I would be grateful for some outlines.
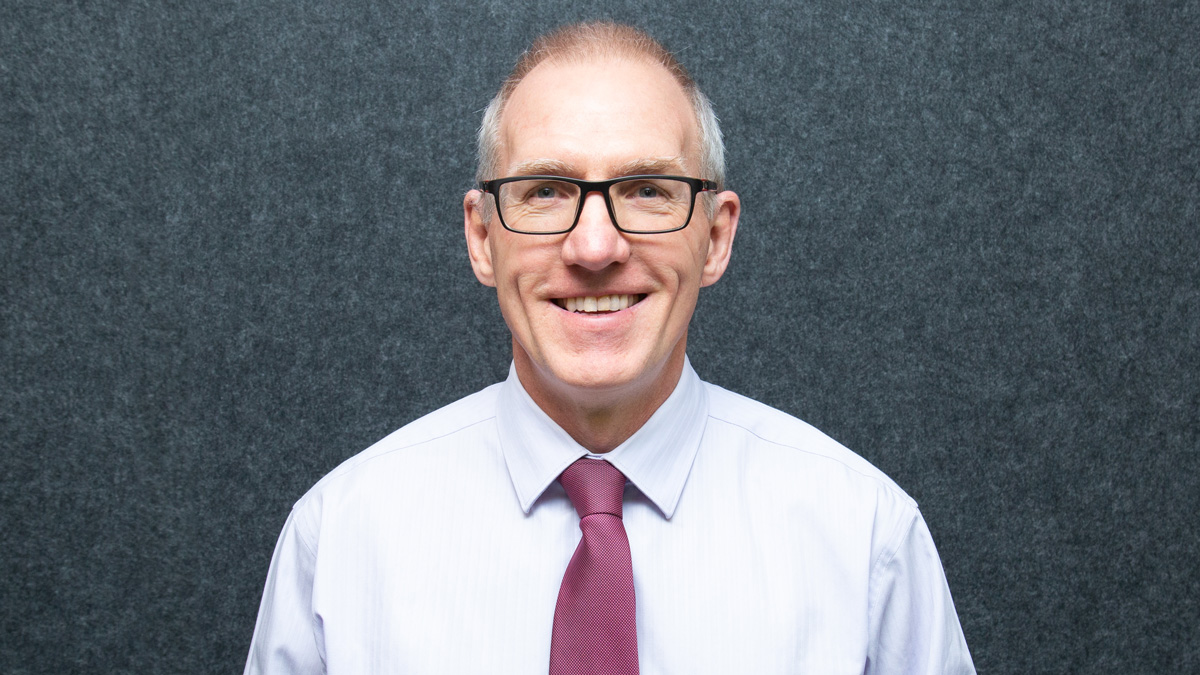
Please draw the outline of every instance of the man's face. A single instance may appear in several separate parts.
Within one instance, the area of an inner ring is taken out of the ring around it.
[[[738,214],[737,196],[728,191],[718,195],[715,216],[709,219],[699,198],[688,227],[673,233],[644,235],[621,233],[613,226],[600,193],[588,194],[577,226],[570,233],[555,235],[518,234],[505,230],[494,215],[488,223],[478,205],[490,197],[473,190],[464,201],[467,238],[474,269],[481,282],[496,287],[501,310],[513,337],[514,359],[522,383],[536,400],[564,396],[577,403],[600,402],[672,389],[682,366],[688,325],[701,287],[715,282],[726,268]],[[542,63],[527,75],[510,97],[501,120],[499,174],[490,178],[548,173],[594,181],[635,174],[675,174],[701,178],[697,126],[691,103],[682,89],[661,66],[627,60],[606,60],[583,63]]]

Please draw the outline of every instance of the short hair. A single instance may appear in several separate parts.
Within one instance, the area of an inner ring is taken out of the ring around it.
[[[500,122],[504,108],[515,89],[529,72],[545,61],[584,61],[590,59],[620,57],[638,59],[661,65],[683,89],[691,101],[699,132],[701,178],[716,182],[719,189],[723,189],[725,175],[724,146],[718,120],[708,99],[678,60],[657,41],[640,29],[603,20],[567,25],[540,37],[521,55],[512,71],[486,109],[478,133],[478,158],[476,178],[480,181],[498,177]]]

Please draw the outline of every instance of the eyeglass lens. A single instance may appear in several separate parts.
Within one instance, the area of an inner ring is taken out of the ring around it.
[[[612,184],[608,191],[616,223],[622,229],[633,232],[656,232],[681,228],[685,225],[690,213],[693,198],[690,184],[673,178],[639,178]],[[508,182],[500,186],[497,200],[505,225],[514,230],[533,233],[561,232],[571,228],[579,211],[580,187],[571,183],[541,178]]]

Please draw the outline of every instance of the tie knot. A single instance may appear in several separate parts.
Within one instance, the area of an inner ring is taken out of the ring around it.
[[[606,461],[588,458],[581,458],[572,464],[560,475],[559,480],[581,519],[586,516],[598,513],[607,513],[622,518],[622,501],[626,478],[620,471]]]

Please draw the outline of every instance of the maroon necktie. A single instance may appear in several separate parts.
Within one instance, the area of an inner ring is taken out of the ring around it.
[[[621,519],[625,476],[608,462],[596,459],[581,458],[567,468],[558,478],[579,515],[582,538],[564,574],[554,616],[549,675],[638,675],[638,663],[634,589],[629,542]]]

